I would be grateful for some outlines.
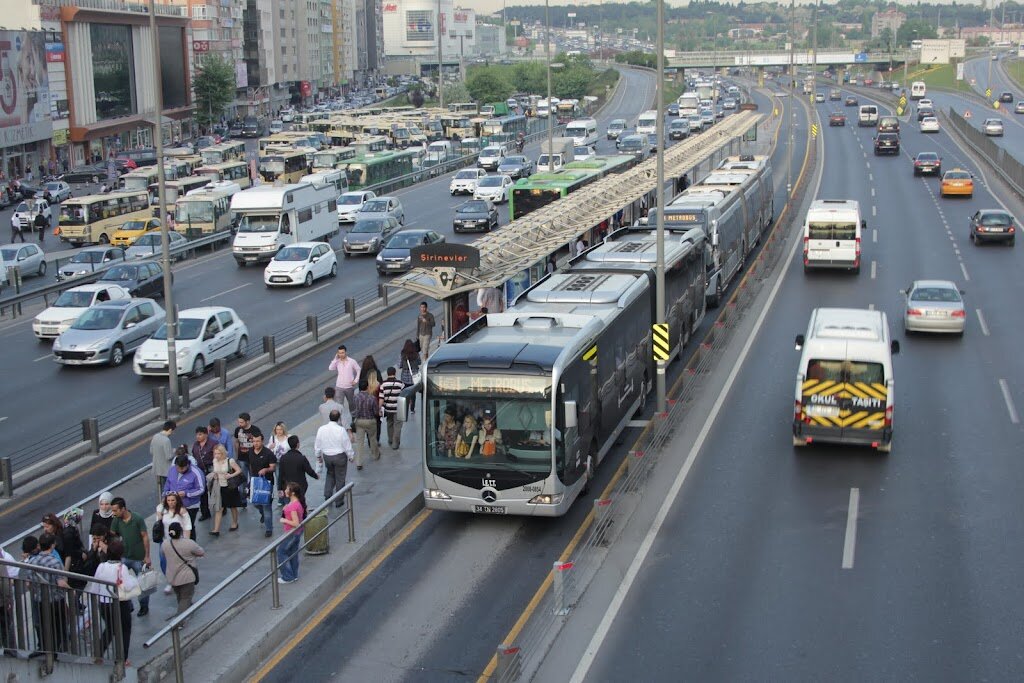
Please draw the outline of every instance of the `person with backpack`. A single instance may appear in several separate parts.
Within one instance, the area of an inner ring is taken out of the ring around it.
[[[288,502],[284,507],[280,521],[286,535],[286,540],[277,547],[277,560],[280,573],[277,583],[286,584],[298,581],[300,544],[303,533],[302,522],[306,517],[308,509],[301,487],[296,482],[289,482],[285,488],[285,492],[288,497]]]

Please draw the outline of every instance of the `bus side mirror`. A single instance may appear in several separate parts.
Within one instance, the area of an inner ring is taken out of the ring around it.
[[[564,424],[567,429],[575,428],[578,426],[577,401],[565,401],[563,405],[564,417]]]
[[[891,340],[891,354],[898,354],[900,350],[900,345],[898,340]]]
[[[406,422],[408,417],[407,412],[407,402],[406,397],[402,396],[397,397],[396,418],[399,422]]]
[[[800,334],[795,337],[795,346],[796,350],[801,350],[801,349],[805,342],[805,338],[804,335]]]

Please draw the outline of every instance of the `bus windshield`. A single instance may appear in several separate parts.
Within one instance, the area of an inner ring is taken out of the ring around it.
[[[149,178],[140,176],[126,176],[122,178],[123,191],[147,191],[149,184]]]
[[[176,205],[175,214],[176,221],[180,223],[193,222],[199,222],[210,223],[214,221],[214,208],[212,202],[185,201]]]
[[[809,239],[823,240],[852,240],[856,238],[856,224],[853,222],[808,222],[808,235]]]
[[[86,222],[86,212],[84,206],[65,203],[60,206],[59,223],[62,225],[84,225]]]
[[[512,470],[546,473],[550,472],[553,452],[561,458],[563,447],[560,431],[552,427],[551,410],[551,382],[549,377],[514,375],[487,376],[460,374],[435,374],[428,377],[425,457],[428,468],[441,470],[453,468],[481,469],[505,467]]]
[[[244,215],[239,223],[238,230],[239,233],[274,233],[278,231],[279,219],[279,215]]]

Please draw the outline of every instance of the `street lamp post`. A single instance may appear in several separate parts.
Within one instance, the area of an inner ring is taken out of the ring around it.
[[[545,0],[545,51],[547,67],[547,101],[548,123],[548,170],[553,172],[553,124],[552,117],[553,113],[551,104],[552,92],[551,58],[550,47],[550,33],[549,6],[550,0]]]
[[[656,231],[656,316],[658,324],[665,324],[665,248],[664,244],[665,196],[665,179],[664,156],[665,141],[664,128],[664,51],[664,0],[657,0],[657,64],[656,99],[655,109],[658,115],[656,121],[657,152],[656,169],[656,204],[657,208]],[[657,413],[664,414],[666,410],[666,371],[667,361],[658,359],[656,373]]]

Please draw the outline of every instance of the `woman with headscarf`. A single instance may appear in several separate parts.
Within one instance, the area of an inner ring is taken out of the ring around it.
[[[90,532],[98,526],[103,526],[109,533],[113,519],[111,504],[114,495],[110,492],[103,492],[98,499],[98,509],[93,511],[89,527]]]

